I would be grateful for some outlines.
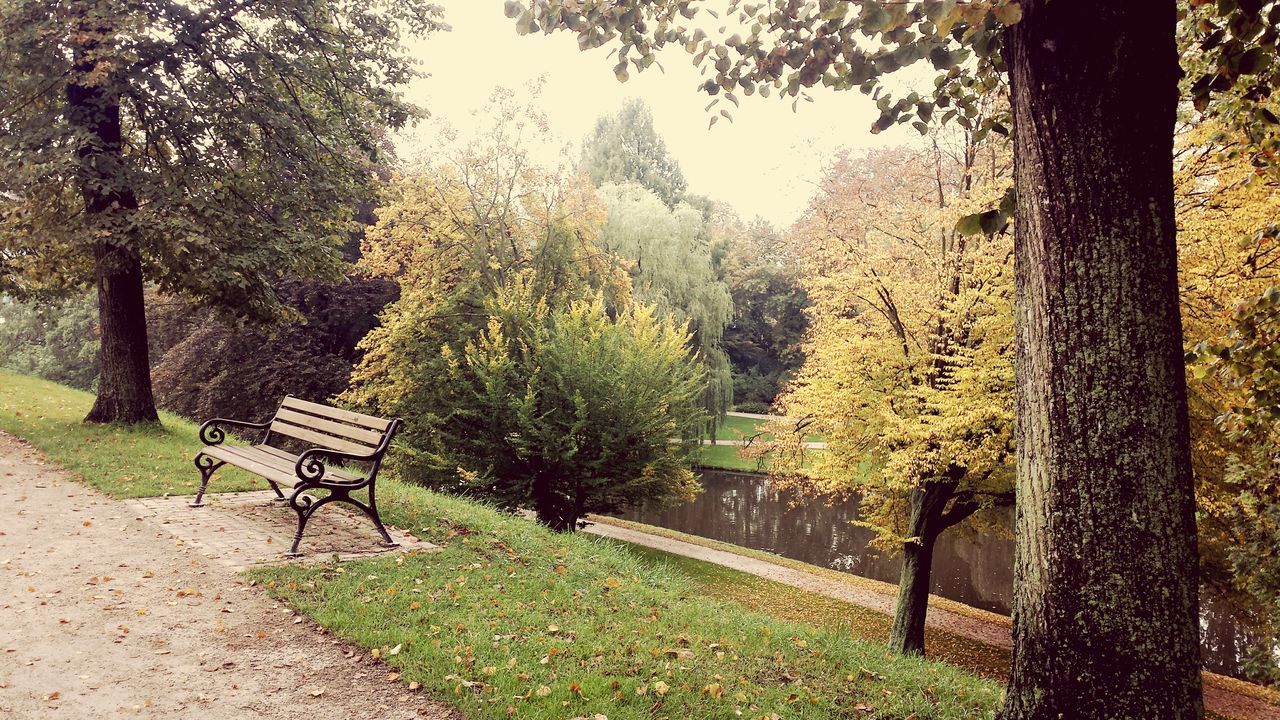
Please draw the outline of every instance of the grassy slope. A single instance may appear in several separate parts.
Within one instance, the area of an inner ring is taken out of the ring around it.
[[[120,428],[89,425],[82,422],[94,401],[91,394],[34,378],[0,371],[0,430],[27,439],[57,463],[78,474],[93,486],[115,497],[123,498],[196,493],[200,477],[191,459],[201,446],[197,436],[197,425],[168,413],[161,413],[162,425]],[[225,468],[216,473],[210,485],[210,492],[220,492],[267,488],[266,483],[255,476],[230,468]]]
[[[368,560],[342,566],[286,566],[254,570],[254,578],[334,632],[380,652],[409,679],[447,695],[470,718],[522,717],[563,718],[603,714],[612,719],[670,718],[801,717],[945,718],[990,717],[999,695],[998,686],[941,663],[887,657],[880,642],[849,638],[856,629],[839,617],[848,607],[817,611],[825,620],[811,625],[803,614],[784,619],[759,610],[771,594],[797,607],[791,589],[720,568],[583,535],[565,536],[473,503],[395,483],[387,506],[396,523],[446,547],[440,553]]]
[[[822,628],[865,641],[887,642],[892,621],[890,617],[881,613],[718,565],[649,548],[635,547],[634,552],[668,564],[686,575],[697,585],[699,593],[707,597],[729,601],[782,619]],[[976,674],[1002,682],[1007,678],[1010,655],[1007,651],[929,628],[926,632],[926,643],[930,656],[964,668]]]
[[[468,718],[565,718],[602,713],[613,720],[670,717],[726,718],[765,717],[987,718],[993,715],[1000,687],[948,664],[885,656],[873,619],[846,605],[726,569],[582,535],[564,536],[466,500],[439,495],[389,479],[379,487],[386,519],[444,547],[440,553],[377,558],[336,566],[286,566],[253,571],[272,593],[297,606],[336,633],[379,652],[403,671],[403,681],[417,681],[457,703]],[[165,427],[122,430],[80,424],[92,398],[88,395],[30,378],[0,374],[0,429],[24,437],[54,461],[80,473],[87,482],[120,497],[191,491],[195,474],[188,458],[198,445],[193,424],[165,415]],[[227,477],[220,489],[252,487],[246,478]]]
[[[700,453],[699,464],[703,467],[748,472],[759,472],[760,468],[757,459],[746,459],[739,456],[737,446],[713,446],[708,445],[699,447]]]

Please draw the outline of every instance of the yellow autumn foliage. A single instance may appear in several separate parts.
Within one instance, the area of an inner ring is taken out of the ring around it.
[[[985,507],[1011,496],[1013,435],[1012,294],[1012,241],[1008,234],[963,236],[954,231],[958,218],[997,204],[1008,183],[969,175],[954,181],[943,173],[943,159],[926,152],[888,151],[857,159],[844,157],[832,166],[809,210],[793,234],[801,248],[803,284],[813,301],[811,332],[804,347],[807,360],[780,400],[786,416],[800,419],[804,432],[821,435],[829,442],[825,453],[809,453],[803,473],[784,472],[799,467],[800,434],[777,431],[792,439],[770,446],[778,481],[819,494],[862,497],[861,522],[878,530],[881,544],[896,548],[909,539],[907,494],[930,484],[955,483],[951,504],[972,503]]]

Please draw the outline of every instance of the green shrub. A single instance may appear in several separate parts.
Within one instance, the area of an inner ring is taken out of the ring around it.
[[[530,283],[519,282],[505,286],[488,302],[488,323],[470,339],[445,346],[438,357],[426,359],[396,412],[409,421],[405,441],[416,451],[404,473],[443,489],[486,496],[506,508],[532,508],[544,524],[559,530],[574,530],[585,512],[611,512],[635,504],[686,499],[698,489],[690,468],[693,446],[671,439],[692,436],[705,417],[701,409],[702,369],[687,350],[688,334],[644,305],[610,314],[599,296],[556,307],[538,298]]]

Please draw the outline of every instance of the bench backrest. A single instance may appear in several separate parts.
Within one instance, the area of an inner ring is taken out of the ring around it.
[[[391,428],[393,421],[312,402],[288,396],[282,402],[270,426],[270,433],[283,435],[303,441],[312,445],[350,453],[365,455],[375,451]]]

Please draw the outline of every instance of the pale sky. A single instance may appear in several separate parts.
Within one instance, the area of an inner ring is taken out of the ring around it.
[[[711,98],[695,88],[703,79],[682,48],[668,48],[659,58],[666,73],[654,66],[620,84],[614,76],[607,48],[580,53],[573,33],[517,35],[514,22],[503,15],[503,0],[437,0],[445,9],[445,20],[454,29],[414,41],[413,50],[430,77],[416,81],[408,90],[408,99],[430,110],[434,119],[396,140],[403,157],[417,155],[434,131],[433,122],[444,122],[465,131],[471,112],[481,107],[497,85],[521,92],[540,77],[546,78],[540,104],[561,140],[574,143],[574,152],[600,115],[615,113],[629,97],[642,97],[653,113],[656,128],[679,163],[692,191],[732,205],[745,220],[758,215],[785,228],[806,206],[825,159],[839,147],[860,148],[912,142],[917,133],[909,128],[896,128],[874,137],[868,130],[878,115],[872,100],[856,91],[834,92],[819,88],[812,89],[813,103],[801,102],[793,114],[790,98],[743,97],[740,110],[721,102],[735,116],[733,124],[722,119],[708,130],[711,114],[703,110]]]

